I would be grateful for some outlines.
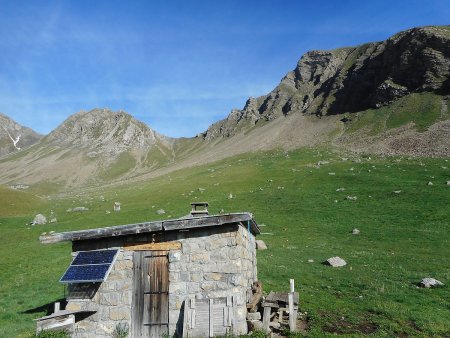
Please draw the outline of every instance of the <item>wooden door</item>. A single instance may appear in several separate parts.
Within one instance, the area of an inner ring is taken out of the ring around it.
[[[133,256],[134,264],[133,288],[132,323],[133,337],[161,337],[165,334],[168,334],[169,310],[169,299],[168,294],[169,288],[168,255],[168,251],[136,251]]]

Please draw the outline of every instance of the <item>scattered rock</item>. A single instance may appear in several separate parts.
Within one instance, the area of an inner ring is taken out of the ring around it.
[[[336,192],[345,191],[345,188],[342,187],[337,189],[336,188]]]
[[[420,281],[419,286],[425,288],[430,288],[434,287],[443,286],[444,284],[438,280],[434,279],[435,278],[431,278],[427,277],[429,278],[424,278]]]
[[[360,234],[360,230],[356,228],[355,227],[352,231],[352,234],[355,235],[359,235]]]
[[[164,209],[159,209],[155,212],[159,215],[161,215],[166,213]]]
[[[432,186],[433,184],[430,180],[427,184],[428,186]]]
[[[278,322],[269,322],[269,326],[274,328],[277,329],[281,327],[281,324]]]
[[[228,199],[232,199],[233,198],[233,194],[231,192],[228,196]]]
[[[56,223],[57,221],[58,220],[54,217],[55,218],[51,218],[49,222],[50,223]]]
[[[341,258],[337,256],[333,257],[332,257],[326,260],[324,263],[333,267],[342,267],[346,265],[347,264],[346,261]]]
[[[328,164],[331,162],[327,161],[318,161],[317,164],[318,166]]]
[[[450,181],[448,181],[447,180],[446,185],[450,185]]]
[[[327,174],[331,175],[335,175],[335,173],[334,172],[330,172]]]
[[[121,203],[119,202],[115,202],[114,205],[114,211],[117,212],[121,210]]]
[[[85,207],[77,207],[73,208],[70,208],[65,211],[69,212],[81,212],[88,211],[89,209]]]
[[[314,260],[312,259],[308,259],[307,262],[310,263],[314,263]]]
[[[263,329],[263,323],[260,321],[247,321],[249,330],[252,331],[262,331]]]
[[[256,242],[256,249],[259,250],[266,250],[267,248],[267,246],[263,240],[258,240],[254,241]]]
[[[47,223],[47,220],[45,216],[41,214],[37,214],[34,219],[31,223],[33,225],[42,225]]]
[[[346,198],[344,199],[349,200],[356,201],[357,200],[357,196],[346,196]]]
[[[395,194],[399,194],[403,191],[401,190],[397,190],[392,192]]]
[[[199,187],[198,190],[200,192],[206,191],[205,190],[205,188],[203,188]]]
[[[257,321],[261,320],[261,313],[259,312],[248,312],[247,315],[247,320],[252,321]]]

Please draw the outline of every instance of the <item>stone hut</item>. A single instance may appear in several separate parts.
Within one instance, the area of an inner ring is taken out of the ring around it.
[[[194,203],[191,214],[183,218],[43,235],[39,238],[42,243],[53,243],[71,240],[73,261],[61,279],[62,283],[67,283],[66,308],[38,320],[38,331],[47,328],[64,327],[69,329],[73,337],[110,337],[116,328],[125,328],[129,330],[129,337],[160,337],[165,335],[184,337],[214,336],[228,333],[246,334],[247,297],[251,297],[251,286],[257,279],[255,235],[259,234],[259,228],[250,212],[209,215],[206,208],[208,203]]]

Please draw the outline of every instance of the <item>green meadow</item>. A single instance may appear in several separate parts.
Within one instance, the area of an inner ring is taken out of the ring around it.
[[[289,152],[277,151],[242,155],[214,163],[182,170],[143,182],[105,188],[97,188],[46,195],[43,184],[40,198],[27,193],[0,189],[0,337],[28,337],[35,329],[34,318],[45,315],[48,305],[64,297],[64,287],[58,281],[71,260],[70,242],[43,246],[37,239],[42,232],[57,232],[161,219],[177,218],[189,213],[191,201],[209,201],[210,213],[250,211],[261,226],[262,235],[257,236],[267,243],[269,250],[258,252],[258,274],[266,293],[272,290],[289,290],[289,278],[294,278],[301,301],[300,309],[308,325],[307,331],[297,336],[320,337],[343,335],[354,337],[369,335],[376,337],[444,337],[450,335],[449,251],[450,199],[450,159],[358,156],[336,153],[326,149],[305,149]],[[28,224],[37,212],[49,217],[51,210],[57,216],[58,223],[33,226]],[[434,289],[417,288],[417,283],[424,277],[436,278],[447,285]],[[344,268],[332,268],[321,263],[332,256],[340,256],[348,262]],[[65,212],[79,205],[90,209],[85,212]],[[122,202],[122,211],[112,212],[114,201]],[[360,229],[360,235],[351,235],[352,228]],[[157,215],[157,209],[165,209],[165,215]],[[350,201],[347,196],[357,197]]]

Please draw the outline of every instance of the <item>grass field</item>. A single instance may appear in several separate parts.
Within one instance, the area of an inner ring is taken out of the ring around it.
[[[120,187],[68,193],[64,196],[33,204],[26,208],[4,209],[5,201],[0,208],[0,337],[26,337],[35,328],[32,319],[44,314],[47,305],[64,296],[64,287],[57,282],[70,261],[70,243],[42,245],[37,241],[41,232],[72,230],[160,219],[155,210],[165,209],[165,218],[176,218],[189,213],[191,201],[209,201],[211,213],[248,211],[253,213],[263,232],[259,237],[267,243],[269,250],[258,252],[258,271],[265,290],[288,290],[290,278],[294,278],[301,298],[301,312],[307,312],[309,329],[306,335],[314,338],[342,334],[353,337],[369,334],[375,337],[437,336],[444,337],[450,334],[449,251],[450,187],[445,184],[450,178],[450,159],[426,159],[350,157],[323,149],[310,149],[291,152],[278,151],[243,155],[208,165],[186,169],[148,181]],[[48,216],[53,209],[59,222],[42,226],[26,226],[38,211]],[[434,289],[418,289],[415,284],[423,277],[434,277],[445,283],[445,287]],[[346,267],[334,269],[320,263],[332,256],[340,256],[348,262]],[[15,196],[6,190],[0,190],[2,201],[9,200],[13,205]],[[66,209],[78,206],[88,207],[89,211],[82,213],[67,213]],[[122,203],[122,212],[108,214],[116,200]],[[353,227],[362,231],[358,236],[351,235]],[[346,200],[345,196],[357,196],[356,200]],[[330,162],[318,166],[318,161]]]

